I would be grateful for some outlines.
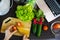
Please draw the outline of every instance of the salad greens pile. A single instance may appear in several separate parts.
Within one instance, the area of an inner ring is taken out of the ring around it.
[[[24,5],[18,5],[17,8],[16,13],[16,17],[23,21],[31,21],[35,16],[37,19],[38,21],[42,15],[43,18],[44,15],[42,11],[43,10],[38,10],[38,12],[35,8],[34,10],[34,7],[36,0],[28,0],[28,3]]]
[[[27,4],[23,6],[18,5],[20,6],[17,6],[16,15],[20,20],[25,21],[31,21],[34,17],[33,9],[31,5],[29,4]]]

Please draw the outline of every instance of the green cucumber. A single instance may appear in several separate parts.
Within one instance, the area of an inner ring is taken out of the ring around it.
[[[32,27],[32,33],[35,34],[36,33],[37,25],[38,24],[33,24]]]
[[[40,37],[42,29],[42,25],[39,25],[38,23],[37,27],[36,36],[39,37]]]

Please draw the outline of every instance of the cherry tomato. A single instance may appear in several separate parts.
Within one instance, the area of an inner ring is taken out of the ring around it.
[[[17,22],[16,26],[22,27],[23,26],[21,22]]]
[[[10,32],[12,32],[16,30],[17,30],[16,26],[13,26],[10,30]]]
[[[12,28],[13,30],[17,30],[17,29],[14,25]]]
[[[48,30],[48,26],[44,25],[46,26],[43,26],[43,30],[46,31]]]

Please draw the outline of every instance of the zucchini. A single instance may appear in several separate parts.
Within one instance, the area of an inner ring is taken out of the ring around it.
[[[37,29],[37,24],[33,24],[32,27],[32,33],[35,34]]]
[[[39,37],[40,37],[42,29],[42,25],[37,24],[39,25],[37,25],[36,36]]]

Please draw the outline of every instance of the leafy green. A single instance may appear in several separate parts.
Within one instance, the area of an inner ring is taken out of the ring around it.
[[[40,19],[40,17],[44,17],[44,14],[42,10],[38,10],[38,11],[34,9],[33,11],[37,20],[39,21]]]
[[[34,17],[33,9],[31,5],[29,4],[27,4],[23,6],[18,5],[20,6],[17,6],[16,15],[20,20],[25,21],[31,21]]]
[[[36,17],[39,18],[44,15],[42,10],[40,10],[36,13]]]

